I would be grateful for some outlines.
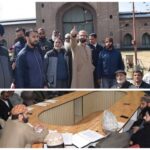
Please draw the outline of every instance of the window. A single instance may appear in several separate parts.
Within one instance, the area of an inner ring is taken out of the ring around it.
[[[131,46],[132,44],[131,45],[132,39],[132,38],[131,34],[127,33],[124,37],[124,46]]]
[[[142,37],[142,45],[145,46],[149,46],[150,44],[150,35],[148,33],[144,33]]]
[[[93,22],[93,16],[91,12],[87,9],[82,6],[73,6],[75,7],[71,8],[64,13],[63,20],[62,19],[63,23],[63,33],[65,34],[69,32],[70,32],[74,25],[76,26],[78,31],[81,30],[85,30],[89,33],[92,33],[94,31]]]

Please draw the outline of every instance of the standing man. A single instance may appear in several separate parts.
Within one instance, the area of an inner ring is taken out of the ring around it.
[[[88,43],[89,46],[92,51],[92,62],[95,67],[94,74],[93,73],[94,77],[94,86],[95,88],[99,88],[99,85],[97,81],[98,80],[96,70],[96,66],[98,62],[98,59],[100,51],[104,50],[103,49],[103,47],[99,44],[97,42],[97,34],[95,33],[91,33],[89,36],[89,45]]]
[[[39,45],[42,51],[43,58],[44,56],[45,55],[47,51],[51,50],[53,48],[51,43],[49,43],[51,42],[47,40],[45,30],[43,28],[39,28],[38,30],[39,40]]]
[[[0,88],[9,88],[11,87],[12,79],[12,73],[11,66],[9,58],[8,50],[7,49],[4,45],[2,41],[2,35],[3,37],[5,30],[4,32],[4,28],[1,24],[0,26]]]
[[[94,67],[92,63],[92,57],[91,50],[87,45],[87,32],[84,30],[79,31],[79,34],[77,31],[75,27],[71,30],[70,35],[71,33],[71,41],[72,59],[73,74],[72,75],[72,83],[71,87],[74,88],[92,88],[94,87],[94,83],[93,76]],[[79,43],[77,43],[77,33],[79,36]]]
[[[14,58],[15,60],[18,54],[24,47],[26,43],[25,34],[25,29],[23,28],[17,28],[16,31],[16,37],[14,47],[13,45],[14,51]]]
[[[26,32],[26,37],[27,43],[25,47],[21,50],[17,57],[16,62],[16,88],[43,88],[44,86],[44,76],[43,61],[40,48],[37,45],[39,40],[37,31],[31,30],[30,30]]]
[[[32,127],[27,124],[28,120],[28,111],[26,106],[22,104],[21,104],[14,106],[11,112],[11,117],[12,119],[7,121],[5,124],[5,126],[1,134],[0,145],[1,148],[27,148],[32,147],[32,144],[40,142],[44,142],[44,139],[47,134],[48,134],[48,130],[39,125],[35,127]],[[41,132],[36,132],[39,130],[41,130]]]
[[[101,88],[108,88],[112,87],[115,83],[116,79],[115,81],[115,72],[118,70],[124,70],[124,65],[121,54],[119,51],[114,48],[113,43],[113,39],[111,38],[106,38],[105,41],[105,45],[104,49],[100,52],[97,66],[97,71],[98,81]]]
[[[67,51],[63,48],[62,47],[62,40],[58,38],[54,40],[54,48],[48,52],[46,53],[45,58],[45,64],[44,62],[45,70],[45,74],[48,85],[48,87],[53,88],[68,88],[69,86],[69,82],[70,76],[69,78],[70,73],[69,72],[69,58],[67,54]]]
[[[143,72],[142,71],[137,69],[138,70],[134,70],[133,73],[133,83],[135,87],[140,88],[150,88],[150,84],[148,84],[142,80],[143,76]]]
[[[1,118],[5,120],[7,120],[10,115],[10,112],[13,106],[12,105],[9,99],[9,93],[7,91],[3,91],[1,92],[0,105],[0,118]]]

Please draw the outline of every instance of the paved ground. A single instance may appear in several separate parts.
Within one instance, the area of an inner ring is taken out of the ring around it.
[[[150,66],[150,50],[148,51],[149,50],[145,51],[138,51],[137,53],[137,57],[140,63],[140,66],[141,64],[144,68],[144,75],[148,70],[148,69]],[[124,51],[123,53],[122,51],[122,56],[124,60],[124,63],[126,59],[126,55],[133,55],[134,60],[135,58],[133,50],[132,52],[130,51]],[[133,69],[129,69],[127,72],[127,76],[128,80],[132,80]],[[126,66],[126,63],[125,64]]]

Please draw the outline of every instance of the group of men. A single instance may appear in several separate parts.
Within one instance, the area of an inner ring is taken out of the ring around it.
[[[85,30],[77,31],[75,26],[70,32],[65,35],[65,39],[63,43],[61,35],[58,31],[53,31],[52,35],[52,39],[48,40],[46,36],[46,31],[42,28],[40,28],[36,31],[31,29],[31,30],[26,31],[22,28],[18,28],[16,31],[16,38],[11,50],[13,50],[13,56],[9,60],[8,51],[5,46],[5,42],[2,42],[2,37],[4,34],[4,30],[3,26],[0,26],[0,38],[1,42],[0,49],[0,69],[2,73],[0,76],[0,88],[66,88],[130,88],[127,86],[122,86],[119,82],[119,87],[117,81],[118,72],[122,73],[126,76],[124,64],[120,51],[115,49],[113,45],[113,38],[106,38],[104,46],[103,48],[97,41],[97,36],[95,33],[91,33],[89,36]],[[145,82],[141,80],[140,83],[137,83],[135,78],[133,87],[146,88],[150,88],[150,85],[140,86],[135,84],[141,84]],[[143,76],[141,70],[137,70]],[[123,81],[120,81],[122,85]],[[11,62],[11,66],[9,65]]]

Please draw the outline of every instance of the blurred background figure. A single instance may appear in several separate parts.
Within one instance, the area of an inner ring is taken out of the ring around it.
[[[3,37],[3,36],[5,33],[4,27],[0,24],[0,45],[5,47],[6,49],[7,47],[7,42]]]
[[[48,41],[48,39],[46,37],[46,33],[44,28],[40,28],[36,31],[38,31],[39,39],[39,45],[42,51],[43,58],[44,56],[45,55],[47,51],[51,50],[53,47],[50,41]]]
[[[9,97],[9,99],[13,106],[17,105],[18,104],[22,104],[23,103],[23,99],[16,93],[14,92],[16,91],[8,91]]]
[[[61,38],[61,35],[59,31],[55,30],[53,30],[52,34],[52,38],[49,40],[51,44],[52,49],[54,46],[54,42],[56,38]]]
[[[21,93],[21,97],[23,100],[23,104],[27,106],[34,105],[32,104],[36,104],[36,101],[34,99],[34,95],[32,91],[24,91],[22,92]]]
[[[97,79],[96,66],[98,62],[98,59],[100,51],[104,50],[103,49],[103,48],[97,41],[97,34],[95,33],[91,33],[89,36],[89,44],[88,45],[92,51],[92,62],[95,67],[93,74],[94,76],[94,86],[95,88],[99,88],[99,84],[97,83],[98,77]]]

